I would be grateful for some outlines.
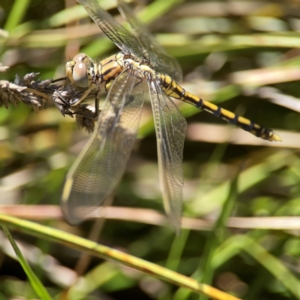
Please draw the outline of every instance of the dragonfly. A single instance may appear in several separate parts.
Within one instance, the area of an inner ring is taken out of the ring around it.
[[[188,92],[178,83],[182,78],[182,72],[179,63],[167,53],[146,28],[133,14],[129,7],[125,3],[119,2],[117,8],[130,25],[130,29],[116,22],[110,14],[101,8],[96,0],[78,0],[92,19],[102,31],[121,51],[99,62],[93,60],[84,53],[79,53],[70,61],[66,62],[66,76],[74,86],[83,90],[81,97],[71,101],[70,105],[74,107],[83,102],[90,94],[95,93],[95,112],[99,114],[99,95],[103,92],[107,92],[107,96],[98,118],[93,134],[67,174],[61,201],[61,206],[65,219],[71,224],[75,225],[90,217],[91,213],[98,207],[104,204],[105,200],[113,193],[124,172],[135,142],[144,102],[150,100],[152,108],[157,142],[158,165],[160,184],[165,211],[169,221],[175,230],[179,233],[182,207],[183,173],[182,169],[183,149],[187,124],[185,118],[170,97],[186,102],[214,115],[247,131],[258,137],[270,141],[281,141],[280,137],[270,129],[202,99]]]

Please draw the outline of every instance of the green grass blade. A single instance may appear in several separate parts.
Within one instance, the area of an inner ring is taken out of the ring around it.
[[[20,24],[23,18],[27,11],[28,7],[30,3],[30,0],[17,0],[13,2],[13,7],[10,13],[6,23],[4,27],[5,30],[10,31],[15,28],[18,24]]]
[[[272,172],[278,170],[286,165],[286,159],[290,154],[290,152],[285,150],[279,151],[275,151],[267,150],[269,154],[267,158],[259,162],[255,165],[251,166],[243,171],[240,175],[239,190],[243,192],[269,177]],[[199,188],[199,195],[195,194],[195,201],[193,201],[188,209],[196,214],[200,215],[204,215],[216,209],[224,203],[229,192],[230,188],[230,181],[226,181],[217,187],[210,191],[204,194],[202,192]]]
[[[199,268],[202,268],[204,271],[202,281],[207,284],[211,284],[214,274],[214,269],[211,262],[214,252],[217,248],[221,241],[223,241],[227,230],[226,225],[227,220],[230,216],[235,202],[236,202],[238,191],[238,176],[236,176],[232,182],[228,196],[223,206],[220,216],[216,222],[213,230],[205,245],[204,252]],[[203,300],[209,299],[205,296],[201,294],[200,299]],[[202,262],[204,262],[204,266],[202,267]]]
[[[197,293],[202,293],[214,299],[225,300],[236,300],[237,298],[205,284],[200,283],[193,279],[160,266],[122,252],[85,239],[59,230],[28,221],[19,219],[6,215],[0,214],[0,223],[10,226],[14,228],[22,229],[22,231],[60,243],[67,245],[78,250],[123,264],[138,270],[144,273],[172,283],[176,285],[190,289]]]
[[[182,230],[181,233],[180,237],[175,237],[166,263],[166,266],[168,269],[177,270],[179,265],[181,256],[184,248],[186,244],[187,240],[189,236],[190,230]]]
[[[229,259],[243,251],[245,252],[259,263],[275,277],[286,289],[288,291],[296,297],[296,299],[300,299],[300,282],[294,275],[280,260],[270,253],[263,247],[253,239],[251,238],[250,234],[246,235],[240,235],[234,236],[226,240],[217,250],[212,260],[212,266],[216,268],[220,267],[224,263],[228,262]]]
[[[67,292],[66,299],[78,300],[81,299],[87,299],[88,295],[104,284],[115,278],[119,272],[118,266],[112,264],[109,262],[104,262],[94,268],[90,271],[84,276],[79,278],[77,282],[75,282]]]
[[[20,263],[30,282],[37,295],[38,295],[40,299],[50,300],[52,299],[43,285],[33,271],[23,256],[21,252],[10,233],[6,226],[2,226],[4,232],[11,244],[17,256]]]

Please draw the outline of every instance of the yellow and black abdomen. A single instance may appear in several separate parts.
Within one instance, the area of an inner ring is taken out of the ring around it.
[[[186,91],[169,76],[160,74],[157,77],[162,88],[166,93],[167,95],[179,100],[186,102],[195,106],[214,115],[251,133],[256,136],[266,140],[273,141],[281,141],[281,138],[270,129],[255,123],[248,119],[240,116],[232,112],[218,106],[210,102],[204,100]]]

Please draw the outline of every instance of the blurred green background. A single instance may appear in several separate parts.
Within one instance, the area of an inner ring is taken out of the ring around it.
[[[112,207],[100,222],[89,221],[76,228],[67,225],[61,217],[59,207],[60,196],[66,173],[88,139],[88,134],[78,129],[73,118],[62,116],[52,103],[38,113],[21,103],[16,107],[0,108],[0,212],[4,212],[87,237],[95,227],[102,227],[96,235],[99,242],[167,267],[244,299],[300,299],[299,283],[300,247],[299,233],[300,225],[300,171],[299,150],[300,145],[299,90],[300,68],[300,1],[158,1],[135,3],[136,13],[150,27],[166,50],[180,62],[184,76],[182,85],[188,91],[275,130],[283,138],[281,143],[263,141],[189,105],[177,102],[188,122],[183,164],[185,182],[183,210],[183,229],[180,237],[176,237],[172,229],[155,212],[163,212],[161,194],[159,189],[155,134],[151,117],[150,103],[145,104],[139,135],[124,176],[114,195]],[[22,76],[31,72],[39,72],[41,79],[64,77],[64,63],[80,51],[100,60],[119,50],[115,47],[88,18],[86,12],[72,0],[60,1],[14,1],[2,0],[0,4],[0,46],[2,64],[11,67],[4,73],[0,73],[0,79],[13,82],[16,74]],[[54,298],[63,299],[63,293],[76,279],[75,269],[94,287],[65,299],[198,299],[199,295],[142,274],[137,271],[96,258],[79,265],[80,252],[19,232],[13,232],[25,257],[31,264],[35,272]],[[0,299],[14,299],[22,295],[25,299],[34,299],[34,293],[21,267],[14,257],[4,235],[0,234]],[[111,1],[101,1],[103,7],[116,16],[116,5]],[[28,205],[29,210],[19,205]]]

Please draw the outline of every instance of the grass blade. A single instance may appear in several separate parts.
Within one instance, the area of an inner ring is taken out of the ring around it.
[[[30,282],[37,295],[38,295],[40,299],[46,300],[50,300],[52,299],[43,285],[33,271],[23,256],[21,252],[6,226],[2,226],[4,232],[11,244],[17,256],[20,263]]]

